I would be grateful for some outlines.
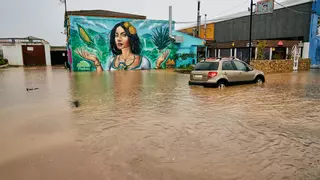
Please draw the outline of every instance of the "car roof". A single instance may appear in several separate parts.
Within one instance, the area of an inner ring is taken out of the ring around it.
[[[200,64],[202,62],[216,62],[231,61],[238,61],[245,62],[239,59],[230,57],[231,58],[223,58],[213,59],[209,59],[201,61],[200,60]]]

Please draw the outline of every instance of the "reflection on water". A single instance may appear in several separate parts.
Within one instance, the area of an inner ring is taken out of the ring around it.
[[[316,71],[268,75],[263,86],[248,85],[229,87],[223,90],[198,87],[189,87],[187,83],[189,76],[168,71],[120,71],[101,74],[91,73],[74,73],[70,74],[63,69],[42,68],[32,69],[15,68],[0,71],[0,175],[1,179],[80,179],[165,179],[320,179],[320,72]],[[80,100],[80,108],[73,108],[69,103],[73,100]],[[26,87],[38,87],[38,91],[26,92]]]

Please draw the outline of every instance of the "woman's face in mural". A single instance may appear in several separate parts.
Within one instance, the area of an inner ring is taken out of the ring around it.
[[[115,38],[115,40],[117,48],[120,50],[130,47],[129,40],[129,39],[124,29],[120,26],[116,29]]]

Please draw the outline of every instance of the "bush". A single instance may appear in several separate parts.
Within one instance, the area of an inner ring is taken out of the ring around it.
[[[8,63],[8,60],[3,58],[3,57],[0,56],[0,65],[4,65]]]
[[[186,65],[181,65],[177,68],[180,69],[191,70],[195,69],[193,68],[195,67],[190,64],[188,64]]]

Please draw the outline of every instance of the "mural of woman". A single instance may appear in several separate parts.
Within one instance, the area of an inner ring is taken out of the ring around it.
[[[121,22],[116,24],[111,31],[110,36],[110,49],[112,50],[113,56],[107,60],[106,64],[103,68],[100,62],[96,55],[90,53],[84,49],[80,49],[75,52],[87,60],[93,61],[96,67],[97,72],[103,71],[103,69],[108,70],[140,70],[151,69],[151,62],[147,57],[141,56],[142,47],[136,28],[128,22]],[[156,61],[156,68],[160,68],[161,65],[169,55],[169,51],[165,51]]]

